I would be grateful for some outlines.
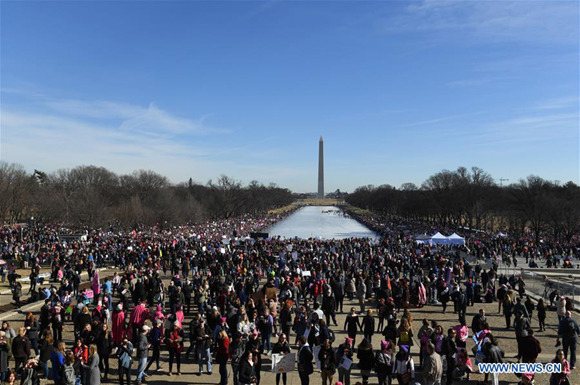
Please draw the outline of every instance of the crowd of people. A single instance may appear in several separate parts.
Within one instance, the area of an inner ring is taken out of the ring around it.
[[[260,385],[264,362],[274,355],[294,353],[301,384],[308,385],[315,368],[319,369],[323,385],[350,385],[353,371],[365,385],[376,375],[380,385],[389,385],[395,380],[402,385],[415,384],[420,375],[423,384],[450,384],[477,371],[477,363],[504,363],[504,353],[494,333],[502,325],[492,325],[481,305],[496,302],[506,319],[506,329],[514,328],[520,362],[535,363],[543,348],[534,334],[544,332],[549,304],[532,302],[526,295],[524,278],[499,274],[496,263],[487,269],[466,260],[466,249],[481,261],[503,255],[537,258],[558,253],[573,256],[577,249],[567,246],[520,246],[520,241],[488,237],[473,241],[465,248],[432,247],[415,243],[409,235],[410,224],[383,226],[381,239],[309,240],[248,237],[249,233],[263,229],[283,217],[247,217],[169,229],[141,229],[130,232],[100,231],[88,232],[86,239],[62,242],[54,228],[4,229],[0,233],[0,247],[5,260],[14,260],[30,270],[30,293],[43,302],[38,317],[29,312],[22,326],[14,329],[5,321],[0,332],[0,370],[2,382],[38,383],[39,377],[51,378],[56,385],[97,385],[111,380],[110,360],[116,360],[119,384],[146,383],[150,374],[181,375],[182,364],[194,362],[199,376],[211,374],[215,365],[219,367],[220,385]],[[562,364],[562,372],[551,375],[550,385],[569,385],[569,376],[575,365],[577,340],[580,329],[572,317],[573,302],[557,294],[554,299],[559,322],[558,341],[563,347],[555,352],[553,361]],[[451,302],[458,324],[445,330],[435,319],[414,320],[413,309],[439,304],[444,314]],[[10,287],[19,301],[22,289],[13,264],[8,270]],[[42,266],[50,266],[51,287],[35,289]],[[99,268],[108,265],[118,272],[102,278]],[[520,380],[524,384],[534,383],[534,373],[523,373]],[[276,374],[276,384],[287,384],[288,372]],[[72,341],[63,337],[64,324],[72,328]],[[538,321],[537,332],[531,326],[534,311]],[[498,385],[498,374],[489,374],[489,380]],[[163,369],[161,357],[168,357],[168,367]],[[345,315],[344,325],[337,322],[338,314]],[[468,313],[476,312],[468,325]]]

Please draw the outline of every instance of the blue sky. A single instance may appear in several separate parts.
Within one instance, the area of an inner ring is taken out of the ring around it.
[[[100,1],[1,1],[1,81],[1,160],[20,163],[28,170],[52,171],[84,164],[103,166],[121,174],[148,168],[165,175],[177,183],[193,179],[201,184],[224,173],[245,183],[254,180],[275,183],[298,192],[316,191],[318,137],[325,138],[326,190],[353,191],[358,185],[420,183],[438,170],[477,166],[512,183],[532,173],[551,180],[579,182],[579,3],[575,1],[430,1],[210,1]]]

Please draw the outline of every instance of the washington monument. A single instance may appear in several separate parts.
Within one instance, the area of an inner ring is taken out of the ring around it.
[[[324,167],[323,146],[324,148],[323,139],[321,135],[319,142],[319,151],[318,174],[318,198],[323,199],[325,195],[324,194]]]

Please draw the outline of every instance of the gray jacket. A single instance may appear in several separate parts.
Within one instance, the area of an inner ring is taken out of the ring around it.
[[[137,359],[147,358],[148,356],[148,342],[147,335],[143,333],[139,333],[137,340]]]

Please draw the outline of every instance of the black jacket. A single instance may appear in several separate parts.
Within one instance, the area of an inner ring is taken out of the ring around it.
[[[359,349],[357,354],[357,358],[359,359],[358,367],[362,370],[370,370],[373,368],[374,364],[374,353],[372,349],[365,350],[361,349]]]
[[[307,374],[313,374],[313,363],[312,365],[313,354],[308,345],[304,345],[304,346],[300,348],[298,358],[298,371],[303,372]]]
[[[12,352],[14,357],[17,358],[29,357],[31,350],[31,345],[29,339],[25,337],[18,336],[13,339],[12,344]]]
[[[252,379],[254,376],[254,366],[249,363],[246,356],[241,361],[239,366],[238,373],[238,377],[239,383],[244,384],[248,384],[252,383]]]

